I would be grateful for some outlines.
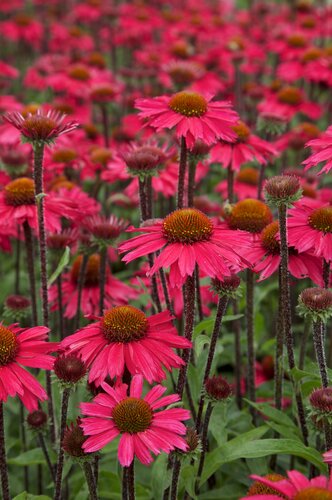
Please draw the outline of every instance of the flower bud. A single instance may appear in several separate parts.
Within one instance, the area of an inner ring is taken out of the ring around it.
[[[71,423],[71,425],[67,426],[65,430],[63,439],[61,444],[64,451],[70,456],[77,459],[80,458],[91,457],[91,454],[87,454],[82,447],[87,438],[84,434],[80,426],[80,419],[77,419],[77,423]]]
[[[300,315],[306,317],[310,317],[314,321],[321,321],[326,322],[328,318],[332,315],[332,292],[326,289],[317,287],[309,288],[302,291],[299,297],[298,311]]]
[[[232,389],[229,383],[220,375],[218,376],[213,376],[208,378],[205,383],[205,391],[207,399],[213,402],[224,402],[228,400],[232,394]]]
[[[29,427],[33,430],[40,431],[44,429],[46,425],[48,419],[47,415],[44,411],[40,410],[36,410],[28,415],[27,418],[27,423]]]
[[[233,274],[232,275],[224,277],[223,281],[216,279],[211,279],[211,288],[214,293],[220,296],[225,296],[231,298],[233,298],[239,295],[238,288],[241,282],[240,276]]]
[[[86,375],[87,369],[85,364],[80,357],[73,353],[69,354],[62,354],[58,356],[55,360],[54,365],[54,370],[55,374],[61,383],[66,386],[70,387],[78,382]]]
[[[268,203],[278,206],[285,205],[289,207],[296,201],[300,199],[302,195],[302,190],[300,186],[299,178],[296,176],[283,175],[277,176],[271,178],[266,182],[264,190],[265,192],[265,197]]]

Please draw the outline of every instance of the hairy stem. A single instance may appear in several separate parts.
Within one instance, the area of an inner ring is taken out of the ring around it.
[[[43,434],[40,431],[38,434],[38,439],[41,450],[42,449],[49,471],[54,482],[55,482],[55,472],[49,456],[49,455],[44,438]]]
[[[78,329],[80,325],[81,305],[82,293],[84,285],[85,279],[86,270],[88,262],[88,255],[84,253],[79,271],[77,287],[77,304],[76,315],[74,325],[74,329],[76,330]]]
[[[179,172],[178,183],[177,204],[177,208],[179,209],[184,207],[185,201],[185,179],[187,164],[187,148],[185,139],[182,135],[181,140],[181,148],[180,153]]]
[[[66,388],[63,392],[62,400],[61,413],[61,419],[59,441],[58,459],[57,461],[56,476],[55,489],[54,500],[60,500],[61,496],[62,476],[63,472],[64,458],[64,452],[62,447],[62,443],[66,426],[69,400],[70,394],[70,388]]]
[[[62,290],[62,277],[61,272],[60,274],[57,278],[56,282],[57,286],[58,304],[58,316],[59,324],[60,340],[63,340],[65,336],[64,315],[63,301]]]
[[[208,429],[211,416],[213,409],[213,405],[209,402],[206,412],[203,425],[202,438],[202,450],[199,463],[196,481],[195,486],[195,491],[197,495],[199,493],[199,489],[200,481],[204,466],[205,458],[208,447]]]
[[[3,500],[10,500],[9,484],[8,475],[8,470],[6,456],[5,440],[4,423],[3,407],[3,403],[4,402],[0,401],[0,466],[1,480],[2,496]]]
[[[84,471],[85,476],[89,491],[90,500],[97,500],[98,498],[97,494],[95,481],[91,465],[90,463],[85,461],[84,463],[83,461],[82,467]]]
[[[99,312],[100,316],[102,316],[104,311],[105,291],[106,278],[107,262],[107,248],[105,247],[100,250],[100,261],[99,282],[99,291],[100,295],[99,300]]]
[[[30,227],[27,221],[23,222],[23,227],[25,242],[27,258],[27,267],[29,279],[30,292],[31,298],[32,321],[35,326],[38,324],[37,299],[36,292],[35,268],[34,263],[34,253],[32,232]]]
[[[247,364],[248,362],[247,371],[247,390],[249,399],[253,402],[257,401],[256,400],[255,379],[255,359],[254,336],[254,272],[247,268],[246,307],[247,333]],[[256,422],[256,413],[255,409],[251,407],[250,411],[252,415],[254,426]]]

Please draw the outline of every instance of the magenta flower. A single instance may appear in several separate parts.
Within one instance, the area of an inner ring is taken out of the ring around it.
[[[313,153],[303,163],[305,166],[305,171],[324,162],[325,164],[318,173],[320,174],[324,173],[328,173],[332,168],[332,125],[326,131],[320,138],[314,139],[310,141],[306,144],[306,147],[312,147]]]
[[[35,114],[28,113],[25,118],[21,113],[17,112],[8,113],[3,116],[4,120],[11,124],[18,129],[27,142],[47,143],[48,144],[53,143],[56,138],[63,134],[70,132],[78,127],[78,123],[74,122],[64,122],[65,115],[55,110],[49,110],[45,112],[39,108]]]
[[[161,250],[160,255],[155,259],[155,263],[149,272],[151,276],[161,268],[170,267],[170,286],[182,286],[188,276],[192,275],[197,263],[203,273],[212,278],[222,279],[247,266],[242,256],[251,243],[251,235],[246,232],[228,229],[226,224],[216,224],[200,211],[193,208],[185,208],[174,211],[162,220],[158,220],[151,225],[132,230],[145,233],[121,244],[119,248],[120,252],[128,252],[122,260],[128,263],[137,258]]]
[[[58,343],[46,342],[49,329],[45,327],[41,326],[30,328],[21,328],[16,325],[5,326],[0,323],[0,401],[6,402],[8,396],[14,397],[18,395],[25,407],[31,412],[38,409],[38,401],[42,401],[47,399],[47,395],[44,389],[36,379],[26,370],[21,366],[35,368],[52,369],[54,362],[54,358],[48,354],[57,350]]]
[[[289,236],[289,244],[297,249],[301,253],[307,251],[318,257],[322,257],[328,262],[332,260],[332,206],[315,200],[307,199],[296,203],[293,209],[289,210],[288,228]]]
[[[173,352],[172,348],[190,348],[192,343],[183,337],[179,336],[171,321],[172,318],[168,310],[148,317],[138,309],[129,305],[115,307],[105,312],[98,322],[88,325],[62,341],[60,347],[78,353],[90,369],[89,376],[89,381],[99,385],[105,380],[108,375],[112,378],[122,376],[126,367],[132,375],[139,373],[150,383],[154,381],[159,382],[166,377],[162,367],[169,370],[180,367],[183,363],[182,359]]]
[[[238,115],[232,108],[230,103],[223,101],[211,101],[212,96],[204,96],[196,92],[187,90],[177,93],[172,96],[162,96],[150,99],[143,98],[137,99],[135,103],[136,108],[140,110],[139,116],[145,120],[148,125],[159,131],[165,128],[175,128],[177,137],[184,137],[188,148],[192,149],[195,143],[198,139],[207,144],[213,144],[220,138],[229,142],[235,141],[237,136],[232,127],[238,120]]]
[[[332,498],[332,479],[325,476],[319,476],[310,480],[298,471],[287,471],[288,479],[277,481],[272,481],[264,477],[252,475],[251,478],[261,483],[276,492],[275,494],[271,493],[264,494],[250,495],[242,498],[241,500],[249,499],[252,500],[280,500],[280,497],[289,500],[301,499],[320,500],[328,500]]]
[[[136,455],[140,462],[146,465],[152,463],[151,451],[157,456],[162,451],[169,453],[176,448],[185,451],[188,446],[183,436],[186,432],[186,428],[182,421],[190,419],[190,411],[179,408],[165,409],[159,412],[155,410],[180,400],[177,394],[161,397],[167,389],[159,385],[153,387],[142,399],[143,376],[135,375],[131,381],[129,398],[127,394],[128,387],[125,383],[113,388],[104,382],[102,386],[106,394],[100,394],[95,397],[92,403],[81,403],[80,407],[83,414],[89,416],[80,422],[85,435],[90,436],[83,444],[84,451],[88,453],[102,449],[105,445],[114,440],[117,436],[121,435],[118,451],[118,457],[122,466],[129,466]]]

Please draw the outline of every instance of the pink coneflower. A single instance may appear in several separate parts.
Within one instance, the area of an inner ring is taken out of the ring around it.
[[[332,499],[332,477],[320,476],[314,478],[310,480],[298,471],[287,471],[288,479],[273,480],[260,476],[252,475],[251,478],[260,483],[266,487],[266,492],[245,496],[241,500],[249,499],[252,500],[280,500],[280,497],[289,500],[328,500]]]
[[[87,263],[82,291],[81,309],[84,315],[97,315],[99,310],[100,290],[100,254],[91,254]],[[72,318],[76,315],[78,300],[78,281],[83,258],[82,256],[78,256],[74,261],[70,272],[63,274],[62,292],[63,294],[63,302],[65,309],[65,317]],[[122,304],[126,304],[128,300],[137,298],[137,291],[124,283],[110,273],[109,266],[106,270],[105,294],[104,303],[106,308]],[[53,305],[51,310],[56,310],[58,306],[58,293],[57,288],[54,284],[49,290],[49,297],[50,301]]]
[[[26,370],[21,367],[27,367],[47,369],[53,369],[54,358],[48,354],[57,349],[57,343],[46,342],[49,329],[45,327],[39,326],[31,328],[20,328],[15,324],[8,326],[0,325],[0,401],[6,402],[8,396],[13,397],[17,395],[30,413],[31,412],[38,409],[38,401],[42,401],[47,399],[47,395],[44,389],[36,379]]]
[[[210,277],[223,280],[224,276],[230,276],[235,269],[242,269],[247,266],[241,256],[246,247],[250,246],[251,236],[241,231],[228,229],[226,224],[216,224],[202,212],[193,208],[177,209],[162,220],[157,220],[151,225],[132,230],[145,233],[121,244],[119,248],[120,252],[128,252],[123,259],[126,263],[153,252],[161,251],[150,271],[151,276],[160,269],[170,267],[170,286],[182,286],[188,276],[192,275],[197,263],[203,273]]]
[[[190,411],[179,408],[165,409],[161,411],[155,411],[179,400],[179,396],[174,394],[162,397],[167,388],[158,385],[154,387],[142,399],[143,376],[135,375],[132,380],[130,387],[130,393],[127,397],[128,385],[122,384],[114,388],[104,382],[102,386],[106,393],[97,395],[91,403],[81,403],[80,407],[83,414],[89,416],[81,420],[81,426],[88,438],[83,444],[84,452],[93,452],[101,449],[121,434],[118,451],[118,457],[122,466],[129,466],[136,455],[140,462],[148,466],[152,461],[150,451],[157,455],[162,451],[168,453],[177,448],[184,451],[189,447],[183,437],[186,433],[186,428],[182,421],[190,419]]]
[[[4,115],[3,119],[14,126],[22,135],[27,142],[36,142],[53,143],[56,138],[63,134],[70,132],[78,127],[78,123],[74,122],[64,122],[65,115],[58,111],[52,110],[45,111],[38,109],[35,114],[29,113],[25,116],[18,112],[9,113]]]
[[[332,258],[332,207],[331,205],[307,198],[296,203],[293,209],[289,210],[288,229],[289,234],[288,239],[290,245],[295,247],[301,253],[307,251],[318,257],[323,257],[328,263]]]
[[[311,147],[314,153],[302,163],[305,165],[305,170],[318,165],[323,162],[327,162],[325,164],[318,173],[320,174],[324,173],[328,173],[332,168],[332,125],[326,131],[320,138],[309,141],[306,145],[306,147]]]
[[[279,225],[278,221],[274,221],[264,228],[259,238],[254,241],[252,247],[247,251],[246,256],[247,260],[254,266],[254,271],[260,274],[259,282],[266,279],[278,270],[281,261],[280,252],[280,245],[278,237],[279,229]],[[318,285],[322,285],[322,259],[312,255],[307,252],[300,253],[293,247],[289,247],[289,270],[291,274],[298,279],[302,279],[308,277]]]
[[[220,138],[226,141],[231,142],[236,139],[236,134],[231,127],[237,123],[238,116],[232,108],[230,103],[223,101],[211,101],[212,96],[204,96],[196,92],[188,91],[184,91],[170,96],[162,96],[151,99],[140,98],[136,100],[135,105],[140,110],[139,117],[146,119],[147,124],[159,131],[165,128],[176,128],[176,133],[177,137],[184,137],[186,142],[187,147],[192,148],[198,139],[207,144],[213,144]]]
[[[231,127],[237,135],[236,141],[231,143],[222,141],[212,147],[210,154],[210,158],[212,162],[217,162],[222,164],[224,168],[230,167],[232,170],[239,171],[241,166],[246,163],[256,160],[256,162],[262,165],[266,164],[268,160],[277,155],[277,151],[271,144],[255,135],[251,134],[249,127],[241,121]]]
[[[180,357],[173,352],[172,348],[190,348],[192,343],[180,336],[171,321],[172,317],[167,311],[148,317],[140,309],[126,305],[107,310],[98,322],[89,325],[63,340],[60,347],[80,354],[83,360],[90,367],[89,380],[99,386],[109,374],[110,378],[122,376],[126,367],[131,374],[140,373],[151,383],[155,381],[159,382],[166,377],[162,367],[166,367],[169,370],[180,367],[183,363]]]

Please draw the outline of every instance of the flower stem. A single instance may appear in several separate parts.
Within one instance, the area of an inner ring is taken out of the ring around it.
[[[84,463],[83,461],[82,467],[84,471],[85,476],[89,491],[90,496],[90,500],[97,500],[98,498],[97,494],[95,481],[91,465],[89,462],[85,461]]]
[[[177,202],[177,208],[179,209],[184,207],[185,183],[185,179],[187,164],[187,148],[185,139],[182,135],[181,140],[180,158],[179,167],[178,187]]]
[[[283,317],[284,319],[283,303],[281,299],[281,293],[279,296],[279,303],[278,316],[276,328],[276,336],[275,359],[275,405],[276,409],[281,410],[282,406],[283,378],[283,369],[282,362],[283,354],[284,332]],[[279,287],[281,283],[281,273],[279,267]]]
[[[261,164],[260,166],[260,170],[259,175],[258,184],[257,199],[260,200],[262,199],[262,191],[264,179],[265,173],[265,165]]]
[[[211,337],[208,356],[205,369],[203,380],[201,395],[199,403],[197,416],[196,423],[196,428],[197,432],[200,432],[201,423],[205,399],[203,390],[205,383],[210,375],[212,365],[213,361],[218,338],[220,334],[221,329],[222,319],[225,313],[227,307],[228,301],[228,297],[224,296],[219,298],[213,331]]]
[[[283,310],[283,326],[288,358],[288,363],[290,372],[296,366],[294,352],[294,342],[292,330],[291,308],[290,293],[289,278],[288,263],[289,257],[287,229],[287,208],[284,204],[278,207],[278,211],[280,234],[280,254],[281,258],[280,267],[280,291]],[[293,378],[290,373],[291,379],[294,387],[299,421],[305,446],[308,444],[308,433],[301,391],[297,385],[295,385]]]
[[[39,235],[38,233],[41,278],[42,300],[43,325],[47,327],[49,326],[49,307],[48,294],[47,271],[47,249],[45,224],[44,201],[43,168],[44,144],[36,142],[34,145],[34,167],[35,197],[37,207],[38,225]],[[51,381],[50,371],[46,370],[46,388],[48,396],[48,410],[50,421],[50,432],[52,442],[55,442],[55,422],[53,406],[53,401]]]
[[[63,340],[65,335],[64,316],[63,304],[62,289],[62,279],[61,272],[56,281],[57,281],[57,285],[58,303],[58,315],[59,325],[60,339]]]
[[[66,388],[63,392],[62,400],[61,413],[61,421],[60,428],[59,445],[58,458],[56,472],[55,492],[54,496],[54,500],[60,500],[61,496],[62,477],[64,461],[64,452],[62,447],[62,443],[66,426],[67,419],[68,407],[70,392],[70,388]]]
[[[55,474],[53,466],[51,462],[47,448],[45,442],[43,435],[40,431],[38,434],[38,439],[40,447],[42,450],[47,464],[49,469],[49,471],[54,482],[55,482]]]
[[[324,288],[329,288],[330,270],[330,262],[329,262],[324,259],[323,266],[323,276]]]
[[[168,288],[165,274],[163,268],[160,268],[159,271],[160,278],[163,290],[166,306],[172,315],[173,316],[175,315],[173,305],[170,298]]]
[[[20,227],[21,226],[17,225],[17,231],[16,248],[16,252],[15,273],[15,284],[14,291],[15,289],[15,294],[19,294],[20,286],[20,266],[21,246],[20,234],[21,232]]]
[[[20,424],[21,430],[20,435],[21,433],[22,451],[24,452],[28,451],[27,450],[26,431],[25,428],[24,407],[22,402],[20,402]],[[24,466],[24,486],[26,491],[29,491],[29,470],[28,466]]]
[[[86,270],[88,262],[88,255],[84,253],[83,256],[80,268],[78,277],[77,290],[77,307],[75,320],[74,327],[76,331],[79,328],[80,322],[81,305],[82,293],[84,285],[85,279]]]
[[[99,303],[99,313],[101,317],[103,314],[104,309],[105,291],[106,276],[107,260],[107,248],[105,247],[100,250],[100,268],[99,283],[100,287],[99,292],[100,292]]]
[[[135,500],[136,496],[135,495],[135,475],[134,462],[134,458],[131,464],[128,468],[127,474],[128,486],[128,500]]]
[[[207,450],[208,442],[208,429],[211,416],[213,409],[213,405],[209,402],[206,412],[203,425],[202,438],[202,450],[199,463],[196,481],[195,486],[195,491],[197,495],[199,493],[199,489],[200,481],[204,466],[205,458]]]
[[[239,319],[238,319],[233,322],[233,328],[235,336],[235,340],[234,344],[235,350],[235,388],[236,400],[238,408],[242,410],[242,404],[241,381],[241,368],[242,364],[241,347],[241,327]],[[235,298],[233,301],[233,311],[234,315],[238,315],[238,303]]]
[[[177,491],[178,493],[178,484],[181,468],[181,462],[176,458],[175,457],[173,468],[172,481],[170,489],[170,500],[177,500],[178,498]]]
[[[248,396],[251,402],[255,402],[256,398],[255,383],[255,360],[254,337],[254,274],[252,270],[248,269],[246,274],[247,278],[246,297],[246,309],[247,331],[247,361],[248,365],[247,370],[247,386]],[[256,423],[256,413],[255,409],[251,407],[250,411],[252,415],[254,426]]]
[[[29,277],[29,281],[31,298],[32,320],[34,325],[38,325],[37,299],[36,294],[36,282],[35,277],[34,256],[33,241],[31,228],[26,220],[23,224],[23,229],[24,233],[26,250],[27,256],[27,268]]]
[[[194,274],[195,272],[195,277],[196,297],[196,301],[198,313],[199,321],[202,321],[204,318],[202,306],[200,283],[199,268],[197,264],[196,263]]]
[[[323,339],[323,328],[324,326],[322,321],[317,321],[313,323],[313,336],[314,344],[318,366],[319,367],[322,384],[324,388],[328,387],[328,380],[327,367]]]
[[[103,132],[104,140],[104,144],[106,148],[109,148],[110,144],[109,143],[109,119],[108,114],[107,105],[103,103],[100,107],[101,111],[102,119]]]
[[[127,479],[128,473],[128,469],[127,467],[123,467],[122,480],[122,500],[128,500],[128,483]]]
[[[195,184],[196,168],[196,158],[191,155],[190,154],[189,161],[188,182],[188,207],[193,207],[194,205]]]
[[[227,171],[227,193],[228,201],[231,203],[235,202],[234,201],[234,172],[231,167],[231,165],[229,165]]]
[[[5,441],[4,422],[3,407],[3,403],[4,402],[0,401],[0,466],[1,478],[2,496],[3,500],[10,500],[9,484],[8,477],[8,470],[6,456]]]
[[[184,286],[186,291],[185,295],[186,297],[185,318],[184,337],[191,341],[193,332],[194,325],[195,311],[195,285],[194,276],[187,276],[187,280]],[[188,364],[190,357],[190,349],[184,349],[182,358],[184,362],[180,369],[177,384],[177,392],[181,398],[182,398],[186,380]]]

